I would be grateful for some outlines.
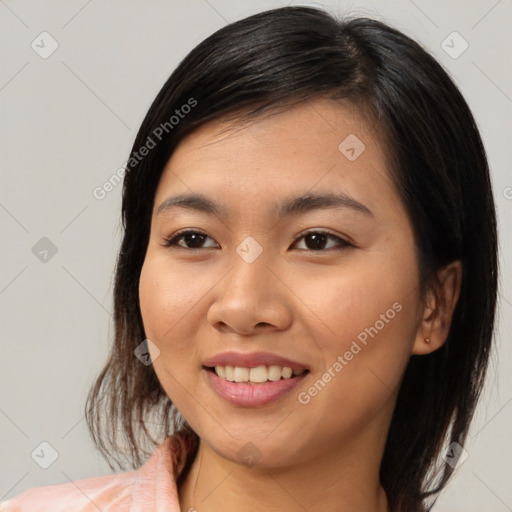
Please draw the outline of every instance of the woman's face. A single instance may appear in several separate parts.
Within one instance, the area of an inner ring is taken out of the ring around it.
[[[205,444],[226,459],[267,468],[295,464],[328,454],[349,452],[360,446],[374,446],[377,455],[384,443],[401,377],[421,330],[422,308],[418,289],[419,279],[412,226],[385,167],[385,158],[378,139],[351,108],[321,100],[243,125],[209,123],[189,136],[176,148],[163,173],[155,197],[150,239],[140,278],[140,305],[146,336],[160,351],[153,350],[154,369],[167,394]],[[165,243],[183,228],[195,233],[176,238],[172,246]],[[185,201],[190,195],[201,196],[202,200]]]

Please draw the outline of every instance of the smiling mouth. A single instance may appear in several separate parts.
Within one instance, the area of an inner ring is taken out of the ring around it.
[[[281,380],[289,380],[309,372],[305,369],[292,370],[292,368],[284,366],[272,365],[267,366],[263,365],[255,367],[223,366],[218,365],[214,367],[203,367],[207,370],[215,374],[222,379],[229,382],[247,384],[262,384],[268,382],[275,382]]]

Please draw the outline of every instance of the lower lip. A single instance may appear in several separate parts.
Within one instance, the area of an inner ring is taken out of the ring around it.
[[[214,371],[204,370],[206,374],[210,385],[218,395],[227,401],[235,405],[245,407],[252,407],[263,406],[275,401],[291,391],[294,388],[304,379],[308,372],[292,378],[253,384],[231,382],[219,377]]]

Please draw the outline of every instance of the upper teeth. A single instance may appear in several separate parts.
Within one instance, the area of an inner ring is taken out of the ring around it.
[[[220,377],[232,382],[245,382],[260,383],[268,381],[266,380],[275,381],[282,379],[280,378],[288,379],[296,375],[302,374],[306,370],[293,370],[289,367],[282,367],[274,365],[268,366],[270,367],[260,366],[251,368],[227,366],[215,366],[215,373]]]

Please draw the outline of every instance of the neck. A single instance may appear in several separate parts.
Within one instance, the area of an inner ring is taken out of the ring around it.
[[[362,451],[353,447],[349,450],[339,447],[331,447],[328,452],[296,465],[270,468],[249,467],[222,457],[201,441],[194,461],[179,491],[180,507],[183,511],[195,510],[203,512],[229,512],[243,510],[278,510],[282,512],[305,510],[347,512],[387,512],[388,508],[386,494],[380,484],[378,472],[382,450]]]

